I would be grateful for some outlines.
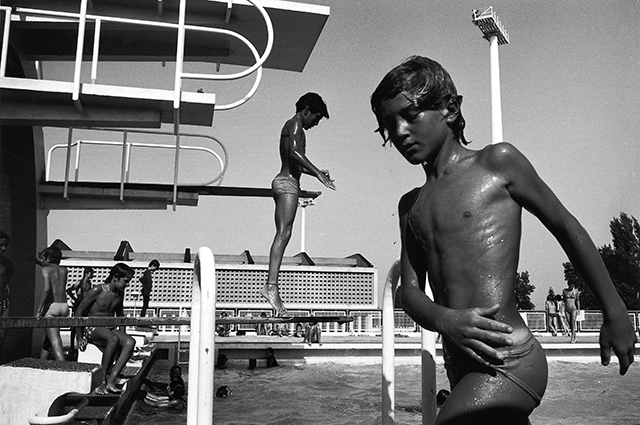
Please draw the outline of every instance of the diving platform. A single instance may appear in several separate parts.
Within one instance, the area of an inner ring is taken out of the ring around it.
[[[0,122],[4,125],[35,125],[55,127],[117,127],[160,128],[162,123],[174,123],[174,90],[169,90],[86,83],[79,85],[80,109],[73,100],[74,82],[8,77],[0,77],[0,101],[3,106],[0,110]],[[180,117],[180,124],[203,126],[212,126],[216,98],[214,93],[185,92],[181,94]]]
[[[85,210],[110,209],[164,209],[173,204],[174,185],[168,184],[144,183],[126,183],[122,185],[118,182],[68,182],[65,196],[65,181],[46,181],[40,183],[39,190],[43,203],[43,207],[49,210],[62,210],[81,209]],[[272,197],[271,188],[240,187],[226,186],[181,186],[177,186],[177,195],[176,204],[182,206],[198,206],[199,196]],[[321,191],[306,191],[302,190],[299,197],[314,199],[321,195]]]
[[[9,0],[2,3],[15,8],[16,15],[12,24],[12,43],[23,58],[35,60],[56,61],[74,61],[78,31],[77,18],[79,11],[78,0]],[[274,69],[302,72],[317,42],[329,16],[330,7],[279,0],[263,0],[259,3],[264,7],[272,22],[275,42],[271,53],[263,66]],[[176,61],[176,31],[168,31],[164,28],[147,27],[142,30],[123,21],[103,25],[102,38],[110,41],[101,45],[100,59],[106,61]],[[194,26],[209,26],[234,31],[244,36],[260,50],[267,45],[267,33],[258,10],[246,0],[191,0],[186,3],[186,24]],[[87,28],[93,30],[95,18],[108,17],[127,19],[151,20],[167,25],[178,23],[178,1],[147,0],[92,0],[87,12]],[[205,32],[194,31],[189,33],[184,56],[185,61],[229,64],[247,66],[256,62],[250,50],[237,40]],[[25,15],[25,10],[53,10],[66,13],[66,17]],[[91,31],[85,37],[84,57],[90,58],[93,38]]]

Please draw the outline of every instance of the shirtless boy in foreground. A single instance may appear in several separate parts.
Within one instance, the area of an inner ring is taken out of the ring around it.
[[[135,346],[135,340],[124,332],[124,328],[106,327],[89,327],[85,328],[79,327],[76,331],[77,345],[80,350],[84,352],[88,343],[94,344],[103,352],[102,363],[102,369],[104,381],[96,390],[96,394],[118,393],[123,392],[116,385],[118,376],[128,361]],[[104,317],[123,316],[123,309],[124,289],[133,277],[134,273],[130,267],[123,263],[117,263],[112,267],[104,284],[93,286],[84,296],[76,311],[76,316]]]
[[[390,141],[410,164],[423,166],[427,179],[425,185],[404,195],[399,204],[402,245],[401,262],[401,302],[406,312],[422,327],[442,334],[446,367],[452,391],[439,413],[435,424],[527,424],[530,413],[539,404],[547,384],[547,365],[543,350],[517,312],[514,292],[521,236],[521,216],[523,207],[534,214],[556,238],[574,266],[599,299],[604,319],[600,335],[602,365],[608,365],[612,348],[620,360],[620,373],[624,374],[633,361],[636,338],[624,304],[613,285],[596,248],[587,233],[537,174],[527,159],[512,145],[504,143],[488,146],[478,151],[467,150],[463,131],[465,124],[460,108],[462,99],[449,75],[438,63],[423,57],[411,57],[386,75],[372,95],[371,104],[384,142]],[[434,297],[433,301],[423,293],[428,275]]]
[[[59,265],[62,255],[60,249],[53,247],[48,247],[41,252],[39,258],[44,285],[36,315],[38,317],[68,317],[68,309],[66,293],[67,278],[68,272],[66,268]],[[46,339],[50,342],[55,359],[59,361],[64,361],[65,357],[63,343],[61,337],[59,328],[45,328]],[[48,351],[43,349],[41,354],[41,358],[47,358],[49,354]]]
[[[329,118],[326,105],[320,96],[315,93],[306,93],[296,103],[296,114],[285,123],[281,131],[279,147],[281,162],[281,170],[272,183],[272,195],[276,204],[275,213],[276,233],[271,247],[267,282],[263,286],[261,294],[276,311],[276,316],[286,316],[287,312],[282,303],[278,286],[278,276],[284,253],[291,237],[292,229],[297,210],[300,188],[300,178],[302,173],[309,174],[315,177],[328,188],[335,190],[335,186],[327,170],[321,170],[312,163],[306,156],[306,138],[304,130],[308,130],[318,125],[322,118]]]

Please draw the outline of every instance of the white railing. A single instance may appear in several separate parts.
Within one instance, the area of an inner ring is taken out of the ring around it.
[[[68,143],[55,145],[50,148],[47,154],[45,177],[46,181],[51,181],[52,157],[53,153],[59,149],[67,148],[65,171],[63,198],[68,199],[68,184],[71,178],[71,150],[75,147],[75,160],[73,168],[73,181],[78,181],[79,177],[82,145],[96,145],[122,147],[121,178],[121,201],[124,201],[124,184],[129,182],[131,167],[131,152],[133,147],[158,149],[178,149],[173,145],[152,143],[130,142],[128,135],[132,133],[157,136],[174,136],[171,132],[145,130],[98,128],[91,130],[118,132],[122,132],[122,141],[88,140],[79,140],[73,141],[73,128],[69,128],[68,133]],[[214,137],[202,134],[182,133],[182,136],[206,138],[217,144],[222,149],[222,156],[212,149],[204,147],[183,145],[179,148],[186,151],[199,151],[213,156],[220,166],[220,172],[212,178],[202,183],[193,183],[181,184],[185,186],[204,186],[214,184],[221,184],[228,167],[228,153],[223,143]]]
[[[215,324],[216,280],[214,256],[209,248],[201,247],[198,251],[194,264],[193,294],[192,298],[189,352],[188,388],[187,425],[211,425],[213,421],[214,377],[215,354],[214,356],[215,340],[214,334]]]
[[[382,355],[382,425],[395,425],[395,355],[394,339],[395,333],[394,312],[395,296],[398,282],[400,278],[400,260],[396,260],[390,269],[388,273],[383,292]],[[434,423],[436,414],[435,391],[436,387],[435,364],[435,333],[423,329],[421,334],[422,340],[421,348],[422,366],[422,425],[430,425]],[[428,297],[432,297],[428,283],[425,291]]]

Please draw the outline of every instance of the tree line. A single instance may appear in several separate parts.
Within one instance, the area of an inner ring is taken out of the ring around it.
[[[633,310],[640,310],[640,224],[636,218],[625,213],[621,212],[619,217],[613,219],[610,223],[610,230],[612,238],[612,243],[599,247],[598,250],[608,271],[613,283],[628,309]],[[573,282],[580,291],[581,309],[600,310],[598,302],[591,290],[577,273],[571,262],[564,262],[563,266],[564,270],[564,280],[568,283]],[[536,287],[530,283],[528,271],[516,273],[516,302],[520,310],[531,310],[536,308],[529,297]]]

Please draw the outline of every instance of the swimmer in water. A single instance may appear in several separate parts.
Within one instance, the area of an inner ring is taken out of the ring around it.
[[[477,151],[469,150],[463,133],[465,122],[461,110],[462,101],[450,76],[440,64],[425,57],[413,56],[392,70],[384,77],[371,97],[371,105],[384,143],[391,142],[410,164],[420,166],[426,175],[426,183],[404,195],[398,203],[402,245],[400,300],[405,311],[422,327],[442,334],[445,364],[452,392],[438,414],[435,425],[456,424],[527,424],[529,415],[540,402],[547,385],[547,364],[543,351],[516,309],[515,290],[521,235],[521,217],[523,208],[535,215],[556,238],[576,269],[600,301],[604,318],[600,336],[602,365],[609,364],[612,349],[618,357],[621,375],[626,372],[633,360],[636,337],[624,304],[615,289],[598,251],[585,230],[538,175],[527,159],[512,145],[505,143],[494,144]],[[434,300],[424,294],[427,276]]]

